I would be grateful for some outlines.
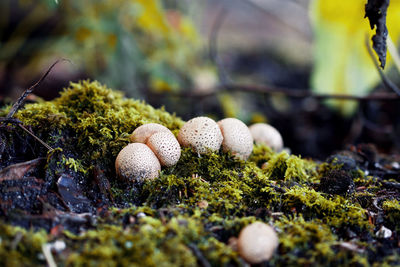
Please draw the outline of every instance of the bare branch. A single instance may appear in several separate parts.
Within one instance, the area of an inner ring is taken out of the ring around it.
[[[10,118],[13,117],[16,112],[22,105],[25,101],[26,97],[34,91],[43,81],[48,75],[55,66],[56,65],[60,62],[63,61],[70,61],[67,59],[60,59],[56,61],[48,68],[48,69],[38,81],[30,87],[24,91],[24,92],[18,99],[14,104],[11,109],[6,118]]]
[[[224,84],[228,82],[228,78],[225,72],[223,67],[220,63],[218,57],[218,35],[223,23],[227,17],[229,13],[228,9],[224,8],[226,7],[221,7],[212,26],[209,38],[209,55],[212,62],[217,66],[219,79],[221,84]]]
[[[33,133],[22,125],[21,121],[18,120],[13,118],[13,117],[20,107],[22,106],[26,99],[28,95],[32,93],[45,79],[49,74],[51,71],[59,62],[66,61],[71,62],[67,59],[59,59],[52,64],[37,82],[23,92],[23,93],[13,105],[9,112],[5,118],[0,118],[0,122],[3,123],[12,123],[16,124],[23,130],[33,137],[50,151],[54,149],[51,147]]]
[[[313,98],[318,100],[335,99],[361,102],[370,101],[400,101],[400,96],[393,93],[375,93],[365,96],[359,96],[343,94],[314,94],[311,90],[303,89],[298,89],[284,88],[262,85],[240,84],[228,84],[213,89],[211,92],[203,92],[199,90],[182,90],[184,91],[175,93],[171,92],[165,93],[157,93],[150,89],[146,89],[146,91],[155,96],[169,96],[183,98],[205,98],[212,97],[221,93],[232,92],[239,92],[263,94],[280,94],[294,98]]]
[[[383,72],[379,65],[378,61],[377,61],[371,48],[369,43],[368,34],[366,37],[366,43],[365,41],[368,51],[368,52],[381,78],[383,85],[388,89],[393,91],[398,95],[400,96],[400,89],[388,78],[386,76]]]

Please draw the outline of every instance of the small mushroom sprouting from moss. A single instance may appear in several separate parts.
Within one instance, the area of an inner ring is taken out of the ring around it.
[[[270,259],[278,246],[279,242],[278,236],[272,227],[264,223],[259,222],[255,222],[243,228],[240,233],[237,241],[238,251],[241,257],[251,264],[257,264]]]
[[[152,150],[159,160],[162,166],[167,166],[167,167],[175,165],[178,162],[181,155],[181,148],[177,140],[174,135],[170,132],[157,132],[148,138],[146,145]]]
[[[229,151],[238,158],[245,160],[249,157],[252,152],[253,148],[253,138],[247,126],[241,121],[235,118],[225,118],[227,119],[219,120],[218,124],[221,130],[223,137],[222,147],[224,152],[228,152]]]
[[[259,144],[261,143],[265,144],[269,146],[276,151],[281,151],[283,148],[283,140],[281,135],[278,130],[271,126],[271,125],[264,123],[257,123],[250,126],[249,129],[255,142]]]
[[[150,137],[154,134],[158,132],[168,132],[172,133],[168,128],[160,124],[154,123],[147,123],[149,124],[144,124],[138,127],[134,130],[130,136],[130,141],[133,143],[141,143],[145,144]]]
[[[127,181],[132,182],[138,181],[139,182],[143,181],[147,179],[153,179],[158,177],[161,170],[160,162],[156,156],[153,152],[147,145],[140,143],[130,143],[120,151],[116,159],[115,164],[116,171],[118,176],[122,179]]]
[[[178,140],[180,144],[184,147],[192,147],[196,152],[200,154],[204,154],[208,152],[208,150],[215,151],[219,150],[220,147],[223,140],[223,137],[220,129],[217,123],[213,120],[207,117],[197,117],[190,120],[183,125],[178,134]]]

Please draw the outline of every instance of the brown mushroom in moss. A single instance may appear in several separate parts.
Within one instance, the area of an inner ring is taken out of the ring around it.
[[[253,148],[253,139],[251,134],[247,126],[241,121],[235,118],[225,118],[227,119],[219,120],[218,124],[221,130],[223,137],[222,147],[224,152],[228,152],[229,151],[238,158],[245,160],[249,157],[252,152]]]
[[[145,144],[147,141],[149,137],[158,132],[168,132],[172,133],[168,128],[160,124],[154,123],[147,123],[149,124],[144,124],[135,129],[130,136],[130,141],[133,143],[141,143]]]
[[[178,162],[181,155],[181,148],[177,140],[174,135],[170,132],[157,132],[150,137],[147,141],[146,145],[152,150],[159,160],[162,166],[167,166],[167,167],[175,165]]]
[[[190,120],[183,125],[179,132],[178,136],[178,140],[180,144],[184,147],[192,147],[197,153],[202,154],[206,154],[209,150],[216,151],[220,148],[223,138],[221,131],[217,123],[213,120],[207,117],[197,117]]]
[[[281,135],[278,130],[275,129],[275,128],[268,124],[264,123],[257,123],[250,126],[249,129],[255,142],[258,144],[262,143],[267,145],[269,146],[276,151],[281,151],[283,147],[283,140]]]
[[[279,243],[279,240],[277,235],[273,228],[268,225],[264,223],[259,222],[255,222],[243,228],[240,233],[237,241],[238,251],[241,257],[251,264],[258,264],[268,260],[272,257]]]
[[[115,164],[116,172],[118,176],[122,179],[126,181],[133,182],[141,182],[147,179],[153,179],[158,177],[161,170],[160,162],[156,156],[153,152],[147,145],[140,143],[130,143],[120,151],[116,159]]]

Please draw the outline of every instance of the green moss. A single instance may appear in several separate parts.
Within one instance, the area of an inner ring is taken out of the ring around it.
[[[44,258],[42,252],[42,245],[46,243],[49,239],[48,234],[44,230],[35,232],[33,231],[28,231],[22,228],[8,225],[0,222],[0,266],[37,266],[45,264]]]
[[[275,154],[271,156],[264,166],[264,169],[267,176],[274,180],[283,180],[287,182],[311,182],[311,178],[315,176],[315,170],[316,164],[310,161],[303,160],[299,157],[293,155],[289,156],[286,152],[280,152],[282,153]]]
[[[63,154],[62,157],[62,161],[59,163],[64,165],[70,169],[74,170],[76,172],[80,172],[84,174],[87,174],[87,170],[82,166],[82,162],[80,160],[72,158],[66,158]]]
[[[253,201],[252,193],[256,188],[253,187],[255,181],[251,178],[256,177],[264,178],[262,182],[258,187],[263,185],[268,186],[269,182],[262,174],[260,169],[254,165],[248,168],[249,163],[245,164],[243,161],[235,160],[231,155],[223,153],[211,153],[198,157],[197,153],[188,148],[182,150],[182,155],[177,165],[171,168],[164,170],[159,179],[149,181],[145,184],[141,193],[147,204],[156,207],[164,207],[178,203],[182,203],[194,207],[199,201],[207,201],[209,205],[208,210],[222,213],[241,212],[246,209],[249,204],[249,200]]]
[[[390,224],[386,226],[390,227],[394,227],[396,231],[399,231],[400,229],[399,223],[400,219],[400,204],[399,200],[395,199],[391,199],[393,200],[387,200],[382,203],[382,207],[385,213],[385,217]]]
[[[254,145],[252,154],[250,155],[249,160],[250,161],[256,163],[258,167],[261,167],[263,164],[264,163],[270,160],[273,155],[275,154],[272,149],[268,146],[267,146],[260,144],[256,144],[258,145]]]
[[[75,234],[65,231],[56,237],[42,231],[32,232],[0,223],[0,260],[3,265],[44,265],[41,244],[60,239],[66,243],[67,249],[60,254],[54,253],[55,261],[61,265],[90,266],[157,266],[196,266],[205,260],[215,266],[244,264],[238,253],[228,244],[232,237],[237,237],[244,226],[255,221],[261,221],[272,224],[277,229],[280,239],[279,248],[270,265],[284,266],[293,265],[366,265],[375,261],[395,263],[399,260],[391,255],[375,260],[341,247],[341,242],[351,242],[348,232],[370,234],[372,229],[365,211],[380,185],[373,177],[364,176],[359,170],[353,176],[356,186],[365,186],[365,192],[358,192],[351,196],[333,196],[316,191],[318,183],[324,173],[341,166],[330,164],[319,164],[284,152],[276,153],[264,145],[256,145],[248,161],[238,160],[230,154],[221,151],[211,152],[200,157],[190,148],[182,149],[182,156],[176,165],[162,170],[159,178],[139,184],[126,185],[116,179],[114,165],[115,156],[128,142],[129,134],[137,127],[145,123],[155,122],[166,126],[176,134],[184,121],[161,109],[155,109],[141,101],[126,99],[120,94],[96,82],[83,81],[78,83],[72,83],[56,100],[27,105],[16,116],[32,128],[36,134],[55,149],[47,155],[46,182],[55,180],[60,174],[72,172],[92,186],[92,169],[100,167],[111,184],[111,194],[114,200],[106,215],[97,217],[97,222],[90,230]],[[395,222],[399,220],[399,204],[397,200],[387,200],[382,205],[387,221]],[[15,247],[13,241],[18,231],[24,236]],[[369,245],[358,244],[372,250]],[[14,255],[12,259],[5,255]],[[144,213],[146,217],[137,216]]]
[[[298,217],[284,217],[275,223],[279,234],[280,243],[279,254],[275,259],[276,263],[291,265],[299,265],[297,264],[312,265],[323,264],[328,262],[332,263],[335,259],[336,255],[332,247],[335,243],[337,239],[328,226],[318,220],[312,221],[305,221],[303,217]],[[296,251],[296,256],[292,255],[294,251]]]
[[[152,122],[162,124],[176,133],[183,123],[179,118],[161,109],[155,109],[141,101],[127,99],[120,93],[112,90],[97,82],[83,81],[77,83],[71,83],[69,87],[61,93],[60,97],[52,101],[29,104],[17,113],[16,117],[25,124],[31,126],[36,134],[53,148],[61,147],[67,154],[63,163],[77,170],[87,173],[92,166],[99,164],[108,169],[113,169],[115,157],[128,142],[129,135],[135,128],[143,124]],[[83,152],[79,155],[69,155],[73,151]]]
[[[361,174],[359,176],[354,178],[355,185],[358,187],[365,186],[363,187],[368,187],[368,190],[376,189],[379,190],[381,189],[379,189],[381,185],[378,181],[377,177],[372,176],[368,176]]]
[[[67,265],[82,266],[126,266],[130,265],[135,266],[157,266],[161,263],[166,266],[196,266],[196,259],[187,245],[197,239],[202,230],[201,226],[197,226],[195,221],[185,219],[178,217],[174,218],[164,225],[161,221],[150,217],[146,217],[139,220],[138,224],[124,229],[120,226],[106,225],[100,227],[94,231],[91,230],[80,236],[69,235],[70,243],[73,247],[74,252],[70,254],[66,262]]]
[[[67,265],[80,266],[129,266],[170,266],[197,266],[199,258],[196,254],[200,252],[203,257],[215,266],[219,266],[230,263],[237,263],[237,252],[213,236],[212,232],[204,228],[203,217],[199,211],[192,214],[182,213],[183,209],[167,209],[165,215],[159,217],[155,210],[147,210],[146,214],[152,213],[156,215],[138,218],[134,215],[139,213],[140,207],[133,207],[125,210],[114,210],[110,216],[102,219],[96,230],[90,230],[78,236],[67,232],[67,245],[72,251],[65,260]],[[134,218],[132,223],[123,227],[120,223],[124,216],[130,216]]]
[[[335,196],[329,197],[312,189],[304,187],[294,186],[285,193],[283,200],[284,205],[283,206],[285,210],[290,211],[294,209],[304,215],[305,217],[310,219],[317,218],[321,219],[327,225],[337,228],[350,227],[370,229],[371,227],[367,219],[367,215],[366,211],[356,203],[353,203],[341,196]]]
[[[5,106],[0,108],[0,117],[6,117],[8,114],[12,106],[13,105],[5,105]]]

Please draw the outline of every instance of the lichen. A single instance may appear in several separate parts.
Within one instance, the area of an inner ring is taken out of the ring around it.
[[[59,233],[29,230],[9,225],[10,221],[0,221],[0,266],[46,264],[41,246],[61,239],[66,245],[66,250],[53,253],[55,261],[62,266],[199,266],[206,262],[214,266],[235,266],[245,264],[235,249],[233,240],[244,226],[255,221],[262,221],[270,224],[278,231],[280,246],[269,264],[277,266],[312,265],[353,265],[360,266],[392,264],[400,264],[395,248],[388,251],[384,257],[374,258],[376,251],[371,241],[374,229],[366,209],[370,207],[381,185],[375,177],[367,176],[360,170],[352,170],[350,174],[356,186],[365,189],[351,194],[338,195],[321,192],[318,187],[322,177],[328,173],[343,168],[334,162],[320,164],[285,152],[277,153],[264,145],[255,145],[251,157],[246,161],[236,159],[233,155],[221,151],[211,152],[200,156],[190,148],[184,148],[179,162],[174,166],[162,169],[159,178],[142,183],[126,184],[116,178],[114,167],[115,156],[128,142],[129,134],[140,125],[152,122],[164,125],[176,134],[183,124],[182,120],[162,109],[155,109],[143,102],[124,98],[122,94],[109,89],[97,82],[84,81],[72,84],[56,100],[27,105],[15,115],[55,150],[47,154],[44,180],[49,189],[54,190],[54,183],[63,172],[78,178],[80,184],[88,195],[93,189],[93,169],[101,169],[110,185],[110,195],[108,201],[97,201],[92,194],[89,198],[97,205],[96,221],[89,229],[75,233],[64,230]],[[400,210],[398,198],[382,202],[386,222],[392,227],[400,218]],[[36,150],[39,156],[46,156],[46,150]],[[0,114],[6,114],[6,107]]]

